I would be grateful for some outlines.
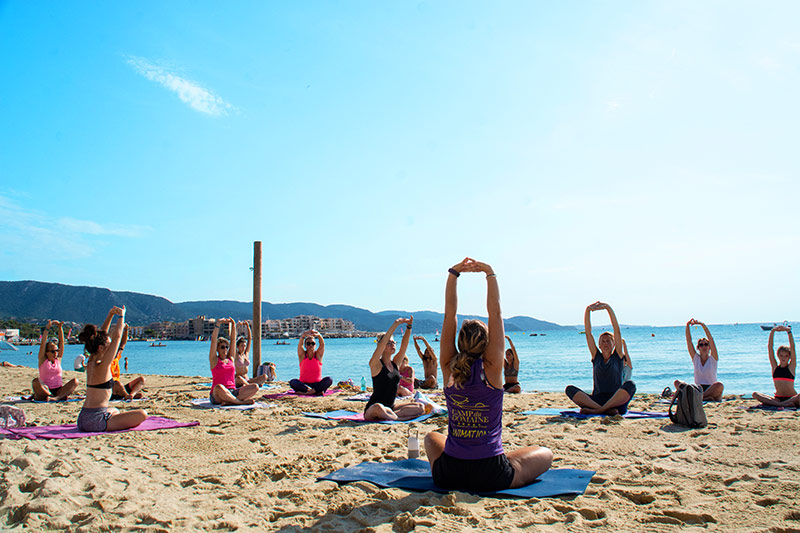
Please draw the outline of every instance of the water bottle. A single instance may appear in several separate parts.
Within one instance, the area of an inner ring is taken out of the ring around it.
[[[420,457],[419,437],[419,433],[418,429],[409,427],[407,432],[408,436],[408,458],[411,459]],[[416,430],[416,433],[412,435],[412,430]]]
[[[364,376],[362,374],[361,381],[361,386],[360,388],[361,392],[366,392],[366,381]]]

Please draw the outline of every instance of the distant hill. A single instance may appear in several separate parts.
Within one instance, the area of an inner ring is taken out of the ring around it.
[[[66,285],[33,281],[20,281],[12,282],[0,281],[0,318],[14,318],[27,321],[41,321],[52,319],[82,323],[101,323],[112,306],[126,306],[128,322],[137,327],[160,321],[181,321],[200,315],[211,317],[232,317],[238,320],[252,319],[252,303],[233,301],[198,301],[175,303],[161,297],[138,293],[113,291],[101,288]],[[406,317],[413,313],[415,319],[414,332],[431,333],[442,327],[443,314],[431,311],[385,311],[374,313],[365,309],[340,304],[324,306],[319,304],[301,302],[277,304],[262,302],[262,319],[280,319],[303,315],[312,315],[324,318],[342,318],[352,321],[359,331],[385,331],[397,317]],[[574,328],[523,316],[517,316],[505,320],[507,331],[538,331],[567,328]],[[470,318],[487,319],[484,317],[459,315],[459,319]]]

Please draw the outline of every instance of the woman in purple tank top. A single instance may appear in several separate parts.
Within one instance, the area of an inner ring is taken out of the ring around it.
[[[466,258],[449,270],[446,288],[444,320],[441,337],[440,361],[448,410],[448,437],[433,431],[425,437],[425,446],[434,482],[444,489],[489,492],[528,485],[551,467],[553,454],[549,449],[542,447],[527,447],[505,454],[502,443],[502,417],[504,353],[504,328],[500,307],[497,279],[490,265]],[[486,274],[489,326],[478,320],[465,320],[458,335],[458,344],[456,348],[457,310],[456,281],[462,272],[482,272]]]

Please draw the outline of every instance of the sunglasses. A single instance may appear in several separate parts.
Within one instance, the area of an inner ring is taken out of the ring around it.
[[[317,344],[314,342],[306,342],[305,345],[308,346],[314,346]]]
[[[698,347],[707,347],[711,345],[708,343],[698,343]]]
[[[57,353],[57,350],[51,349],[47,350],[46,349],[46,353]]]

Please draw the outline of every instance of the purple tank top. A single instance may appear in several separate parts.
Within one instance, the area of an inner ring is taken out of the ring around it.
[[[451,457],[470,460],[494,457],[504,453],[501,436],[502,428],[502,419],[503,389],[494,389],[484,382],[483,359],[478,357],[471,367],[471,376],[460,389],[454,386],[444,388],[448,412],[448,433],[444,450]]]

